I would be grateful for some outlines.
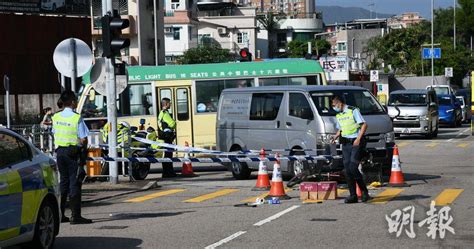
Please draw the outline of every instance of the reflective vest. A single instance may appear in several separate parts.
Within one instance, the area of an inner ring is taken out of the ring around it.
[[[176,127],[176,122],[171,116],[167,110],[163,110],[159,113],[158,120],[158,125],[160,130],[163,131],[164,131],[164,129],[168,128],[172,130],[174,130]],[[163,125],[164,122],[167,125]]]
[[[357,132],[360,127],[360,126],[356,121],[353,115],[353,110],[355,110],[355,108],[350,106],[346,106],[348,107],[346,111],[345,112],[341,112],[336,115],[336,118],[339,124],[341,130],[341,134],[342,136],[346,136],[357,133]]]
[[[124,125],[120,123],[117,126],[117,144],[121,144],[122,142],[127,143],[129,139],[129,128]],[[103,128],[100,129],[102,136],[103,141],[106,142],[108,141],[108,135],[110,128],[111,130],[109,123],[106,123]]]
[[[54,136],[56,148],[60,146],[63,147],[71,146],[75,146],[79,144],[78,135],[78,129],[79,123],[81,116],[76,113],[69,117],[62,117],[60,113],[56,113],[52,118],[53,122]]]

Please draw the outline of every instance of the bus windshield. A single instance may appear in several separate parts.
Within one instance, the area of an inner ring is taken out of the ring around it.
[[[406,106],[423,106],[428,104],[427,101],[426,94],[391,94],[390,97],[389,101],[389,105]]]
[[[318,111],[321,116],[334,116],[338,113],[332,109],[331,98],[336,95],[342,96],[345,100],[346,104],[352,106],[359,108],[362,115],[372,115],[381,114],[385,113],[384,109],[372,95],[369,91],[363,90],[335,90],[331,91],[319,91],[311,93],[312,99]]]

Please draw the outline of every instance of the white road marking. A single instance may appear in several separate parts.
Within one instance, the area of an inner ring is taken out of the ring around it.
[[[204,248],[207,249],[212,249],[222,245],[229,242],[230,241],[246,233],[246,231],[240,231],[238,232],[233,234],[228,237],[221,240],[213,244],[206,247]]]
[[[448,142],[452,142],[453,140],[453,138],[452,138],[448,140],[446,141]]]
[[[291,207],[272,216],[256,223],[255,222],[254,226],[261,226],[278,218],[285,214],[294,210],[299,207],[300,207],[299,205],[295,205]]]

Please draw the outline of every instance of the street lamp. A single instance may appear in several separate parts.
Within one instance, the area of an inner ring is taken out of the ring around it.
[[[453,0],[454,4],[453,6],[454,12],[453,28],[454,37],[453,44],[454,50],[456,50],[456,0]]]
[[[431,62],[432,76],[431,85],[434,85],[434,0],[431,0]]]

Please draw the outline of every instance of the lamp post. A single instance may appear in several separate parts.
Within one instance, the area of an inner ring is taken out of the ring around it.
[[[453,0],[454,4],[453,6],[454,12],[453,29],[453,38],[454,36],[453,43],[453,47],[455,51],[456,49],[456,0]]]
[[[434,0],[431,0],[431,68],[432,74],[431,85],[434,85]]]

